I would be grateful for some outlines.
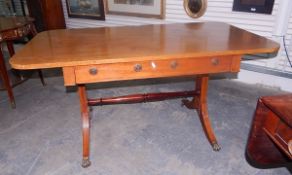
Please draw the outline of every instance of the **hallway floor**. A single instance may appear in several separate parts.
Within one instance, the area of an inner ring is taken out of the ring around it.
[[[45,80],[47,84],[44,88],[36,76],[13,89],[15,94],[16,102],[16,108],[11,110],[5,90],[0,92],[0,175],[75,175],[95,174],[106,175],[229,175],[289,175],[290,173],[286,168],[264,169],[259,169],[252,166],[245,159],[245,149],[251,122],[256,105],[258,97],[286,93],[275,89],[245,84],[232,80],[223,80],[215,79],[210,81],[208,102],[210,118],[218,140],[222,148],[220,152],[214,152],[205,137],[196,112],[181,106],[181,99],[176,99],[158,102],[134,104],[111,105],[95,107],[92,112],[91,127],[91,166],[85,169],[80,166],[82,153],[81,124],[79,106],[79,99],[74,88],[66,89],[63,85],[63,80],[58,71],[56,75],[50,75],[47,70]],[[155,80],[120,82],[108,84],[95,84],[89,86],[88,97],[104,97],[137,93],[143,93],[161,91],[192,90],[195,83],[189,79],[172,79],[170,80]]]

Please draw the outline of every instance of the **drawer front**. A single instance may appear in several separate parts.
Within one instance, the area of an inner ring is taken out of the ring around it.
[[[76,82],[77,84],[88,83],[100,82],[115,81],[124,80],[141,79],[150,78],[167,77],[188,75],[203,74],[213,73],[230,72],[235,72],[239,71],[240,57],[233,57],[212,57],[187,59],[167,60],[133,62],[119,63],[103,64],[97,65],[79,66],[75,67]]]

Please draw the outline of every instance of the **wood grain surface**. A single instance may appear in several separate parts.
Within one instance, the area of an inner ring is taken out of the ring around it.
[[[263,37],[256,35],[228,24],[216,22],[206,22],[204,23],[184,23],[136,26],[75,29],[53,30],[40,33],[22,49],[14,55],[10,62],[13,68],[20,69],[37,69],[98,64],[127,62],[136,61],[145,61],[171,59],[195,58],[210,56],[221,56],[276,52],[279,48],[279,44]]]
[[[286,94],[288,95],[277,96],[277,98],[276,98],[273,96],[267,96],[262,98],[262,100],[268,108],[269,108],[281,118],[292,128],[292,94]]]

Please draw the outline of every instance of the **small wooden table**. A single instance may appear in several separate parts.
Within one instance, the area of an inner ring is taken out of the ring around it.
[[[249,138],[247,146],[247,154],[251,160],[258,164],[258,165],[270,167],[277,166],[284,166],[292,168],[292,94],[286,94],[288,95],[271,96],[261,97],[258,101],[257,107],[255,113]]]
[[[0,17],[0,45],[2,42],[6,42],[10,56],[14,55],[15,51],[14,52],[13,41],[17,40],[29,35],[34,36],[38,33],[37,32],[35,28],[33,23],[34,19],[27,17]],[[3,56],[2,49],[2,47],[0,47],[0,74],[3,82],[1,83],[1,80],[0,83],[0,89],[2,89],[1,87],[2,83],[3,83],[3,87],[7,90],[10,101],[12,107],[15,108],[15,101],[12,89],[12,86],[16,85],[27,79],[22,76],[18,75],[17,75],[13,76],[15,74],[12,73],[10,74],[12,77],[9,78],[9,76],[5,63]],[[41,78],[43,84],[44,84],[42,76],[40,71],[39,71]]]
[[[90,123],[88,106],[106,104],[125,102],[137,102],[159,100],[168,98],[194,96],[192,101],[185,100],[184,103],[187,107],[197,109],[200,118],[207,137],[213,148],[217,152],[220,148],[216,139],[209,119],[207,107],[207,93],[209,74],[214,74],[228,72],[239,72],[241,58],[242,54],[264,53],[278,52],[279,44],[260,36],[224,23],[212,22],[206,23],[184,23],[178,24],[113,27],[79,29],[57,30],[40,33],[10,60],[11,65],[16,69],[37,69],[63,67],[63,73],[65,86],[78,86],[78,91],[80,99],[83,135],[83,159],[82,166],[86,167],[90,165],[89,156],[89,142]],[[155,78],[187,76],[193,76],[197,75],[196,82],[195,91],[174,92],[146,94],[139,94],[126,96],[101,99],[87,99],[85,84],[103,82]]]

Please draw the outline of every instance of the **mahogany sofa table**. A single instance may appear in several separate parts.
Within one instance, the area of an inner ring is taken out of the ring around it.
[[[63,68],[63,73],[65,86],[78,86],[78,91],[80,98],[83,140],[83,157],[82,166],[86,167],[90,165],[89,157],[90,127],[90,120],[88,107],[94,105],[138,102],[160,100],[168,98],[194,96],[192,101],[183,100],[186,106],[197,110],[206,135],[214,150],[219,152],[220,148],[218,144],[209,119],[207,107],[207,93],[209,74],[214,74],[228,72],[239,72],[241,57],[243,54],[266,53],[278,52],[279,44],[265,38],[233,26],[224,23],[212,22],[205,23],[189,23],[134,26],[57,30],[42,32],[35,37],[10,60],[12,67],[16,69],[35,69],[54,68],[59,67]],[[172,77],[179,77],[182,76],[197,76],[195,89],[194,91],[159,93],[130,95],[121,97],[116,97],[100,99],[87,99],[85,84],[92,83],[142,79]]]

